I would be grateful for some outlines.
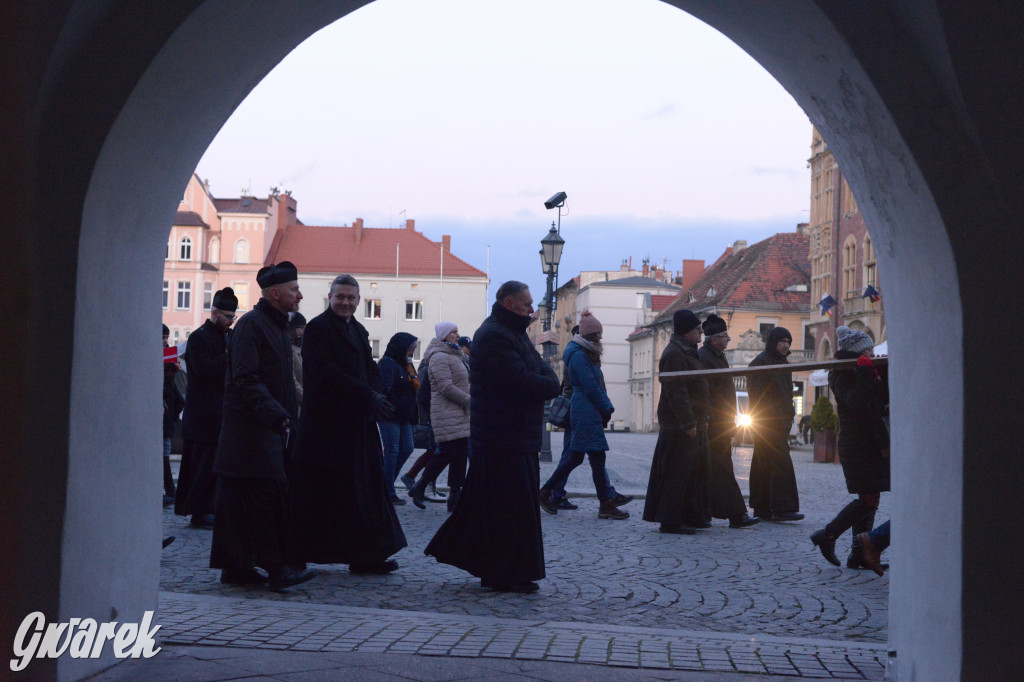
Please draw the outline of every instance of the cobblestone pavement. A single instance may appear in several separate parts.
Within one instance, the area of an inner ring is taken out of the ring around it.
[[[502,640],[502,656],[519,658],[531,651],[545,660],[587,661],[585,652],[604,651],[604,664],[648,667],[668,656],[676,668],[671,640],[683,630],[691,633],[678,660],[694,662],[694,633],[701,633],[713,655],[691,669],[825,676],[880,677],[886,635],[888,580],[869,572],[835,568],[823,560],[808,540],[809,533],[825,524],[851,497],[846,491],[840,466],[812,462],[809,447],[793,451],[805,520],[797,523],[762,523],[750,529],[734,530],[717,520],[713,528],[694,536],[662,536],[653,524],[641,522],[642,499],[626,506],[632,517],[624,521],[598,520],[592,484],[586,463],[575,472],[567,489],[580,496],[581,509],[543,516],[547,574],[537,594],[525,596],[486,592],[473,577],[422,555],[422,549],[446,515],[443,504],[430,504],[425,512],[410,504],[397,508],[410,545],[396,556],[403,568],[389,576],[354,576],[343,566],[318,566],[320,577],[282,594],[221,585],[208,565],[210,531],[188,528],[187,521],[165,510],[165,531],[178,539],[164,553],[160,588],[166,592],[224,597],[237,605],[228,611],[243,619],[250,609],[236,606],[248,602],[266,618],[299,618],[278,614],[270,604],[291,613],[303,602],[308,617],[339,607],[367,610],[354,628],[369,643],[378,632],[387,632],[387,651],[457,655],[464,639],[487,646],[470,655],[485,656],[491,641]],[[611,478],[621,493],[643,494],[657,435],[609,434]],[[745,494],[751,449],[738,447],[734,461]],[[176,632],[167,618],[183,595],[163,594],[161,605],[166,634]],[[480,630],[466,617],[500,619],[502,625]],[[766,658],[758,655],[765,637],[776,639]],[[644,637],[612,630],[618,627],[644,629]],[[547,628],[536,642],[527,636],[538,631],[538,622]],[[542,465],[542,479],[553,471],[554,463]],[[450,633],[439,640],[423,638],[429,633]],[[889,518],[885,498],[878,519]],[[342,641],[345,633],[333,632],[331,642]],[[561,436],[552,437],[557,459]],[[840,550],[848,546],[849,534],[841,539]],[[871,665],[857,665],[861,658],[876,661]],[[643,656],[646,641],[655,651]]]

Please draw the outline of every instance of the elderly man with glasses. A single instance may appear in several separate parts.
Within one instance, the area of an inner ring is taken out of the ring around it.
[[[710,412],[708,426],[708,435],[711,453],[711,474],[710,491],[711,513],[713,518],[728,519],[730,528],[745,528],[756,524],[759,520],[748,515],[746,506],[735,476],[732,459],[732,443],[736,430],[736,393],[732,377],[708,377]],[[729,364],[724,352],[728,346],[730,339],[725,320],[711,313],[702,325],[705,336],[704,343],[698,352],[702,364],[708,369],[726,369]]]

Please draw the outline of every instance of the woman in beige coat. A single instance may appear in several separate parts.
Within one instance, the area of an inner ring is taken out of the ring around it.
[[[450,322],[442,322],[435,325],[435,339],[431,340],[424,353],[424,360],[427,364],[431,391],[430,415],[434,436],[439,446],[439,452],[429,463],[417,483],[409,493],[417,507],[425,509],[424,499],[426,483],[433,480],[447,466],[449,470],[448,480],[450,491],[447,502],[449,512],[455,508],[465,478],[470,430],[470,395],[468,362],[457,343],[459,336],[457,325]]]

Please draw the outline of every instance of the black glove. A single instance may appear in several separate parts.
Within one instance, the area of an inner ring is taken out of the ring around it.
[[[378,421],[386,421],[394,414],[395,408],[386,398],[384,395],[378,392],[371,392],[371,401],[373,410],[375,417]]]

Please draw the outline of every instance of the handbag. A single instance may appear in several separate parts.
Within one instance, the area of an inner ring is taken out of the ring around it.
[[[434,440],[432,431],[432,427],[428,424],[418,424],[413,426],[413,439],[414,449],[423,449],[430,450],[434,448]]]
[[[560,394],[551,401],[549,408],[548,420],[551,425],[560,428],[566,428],[569,422],[570,410],[570,399],[563,394]]]

